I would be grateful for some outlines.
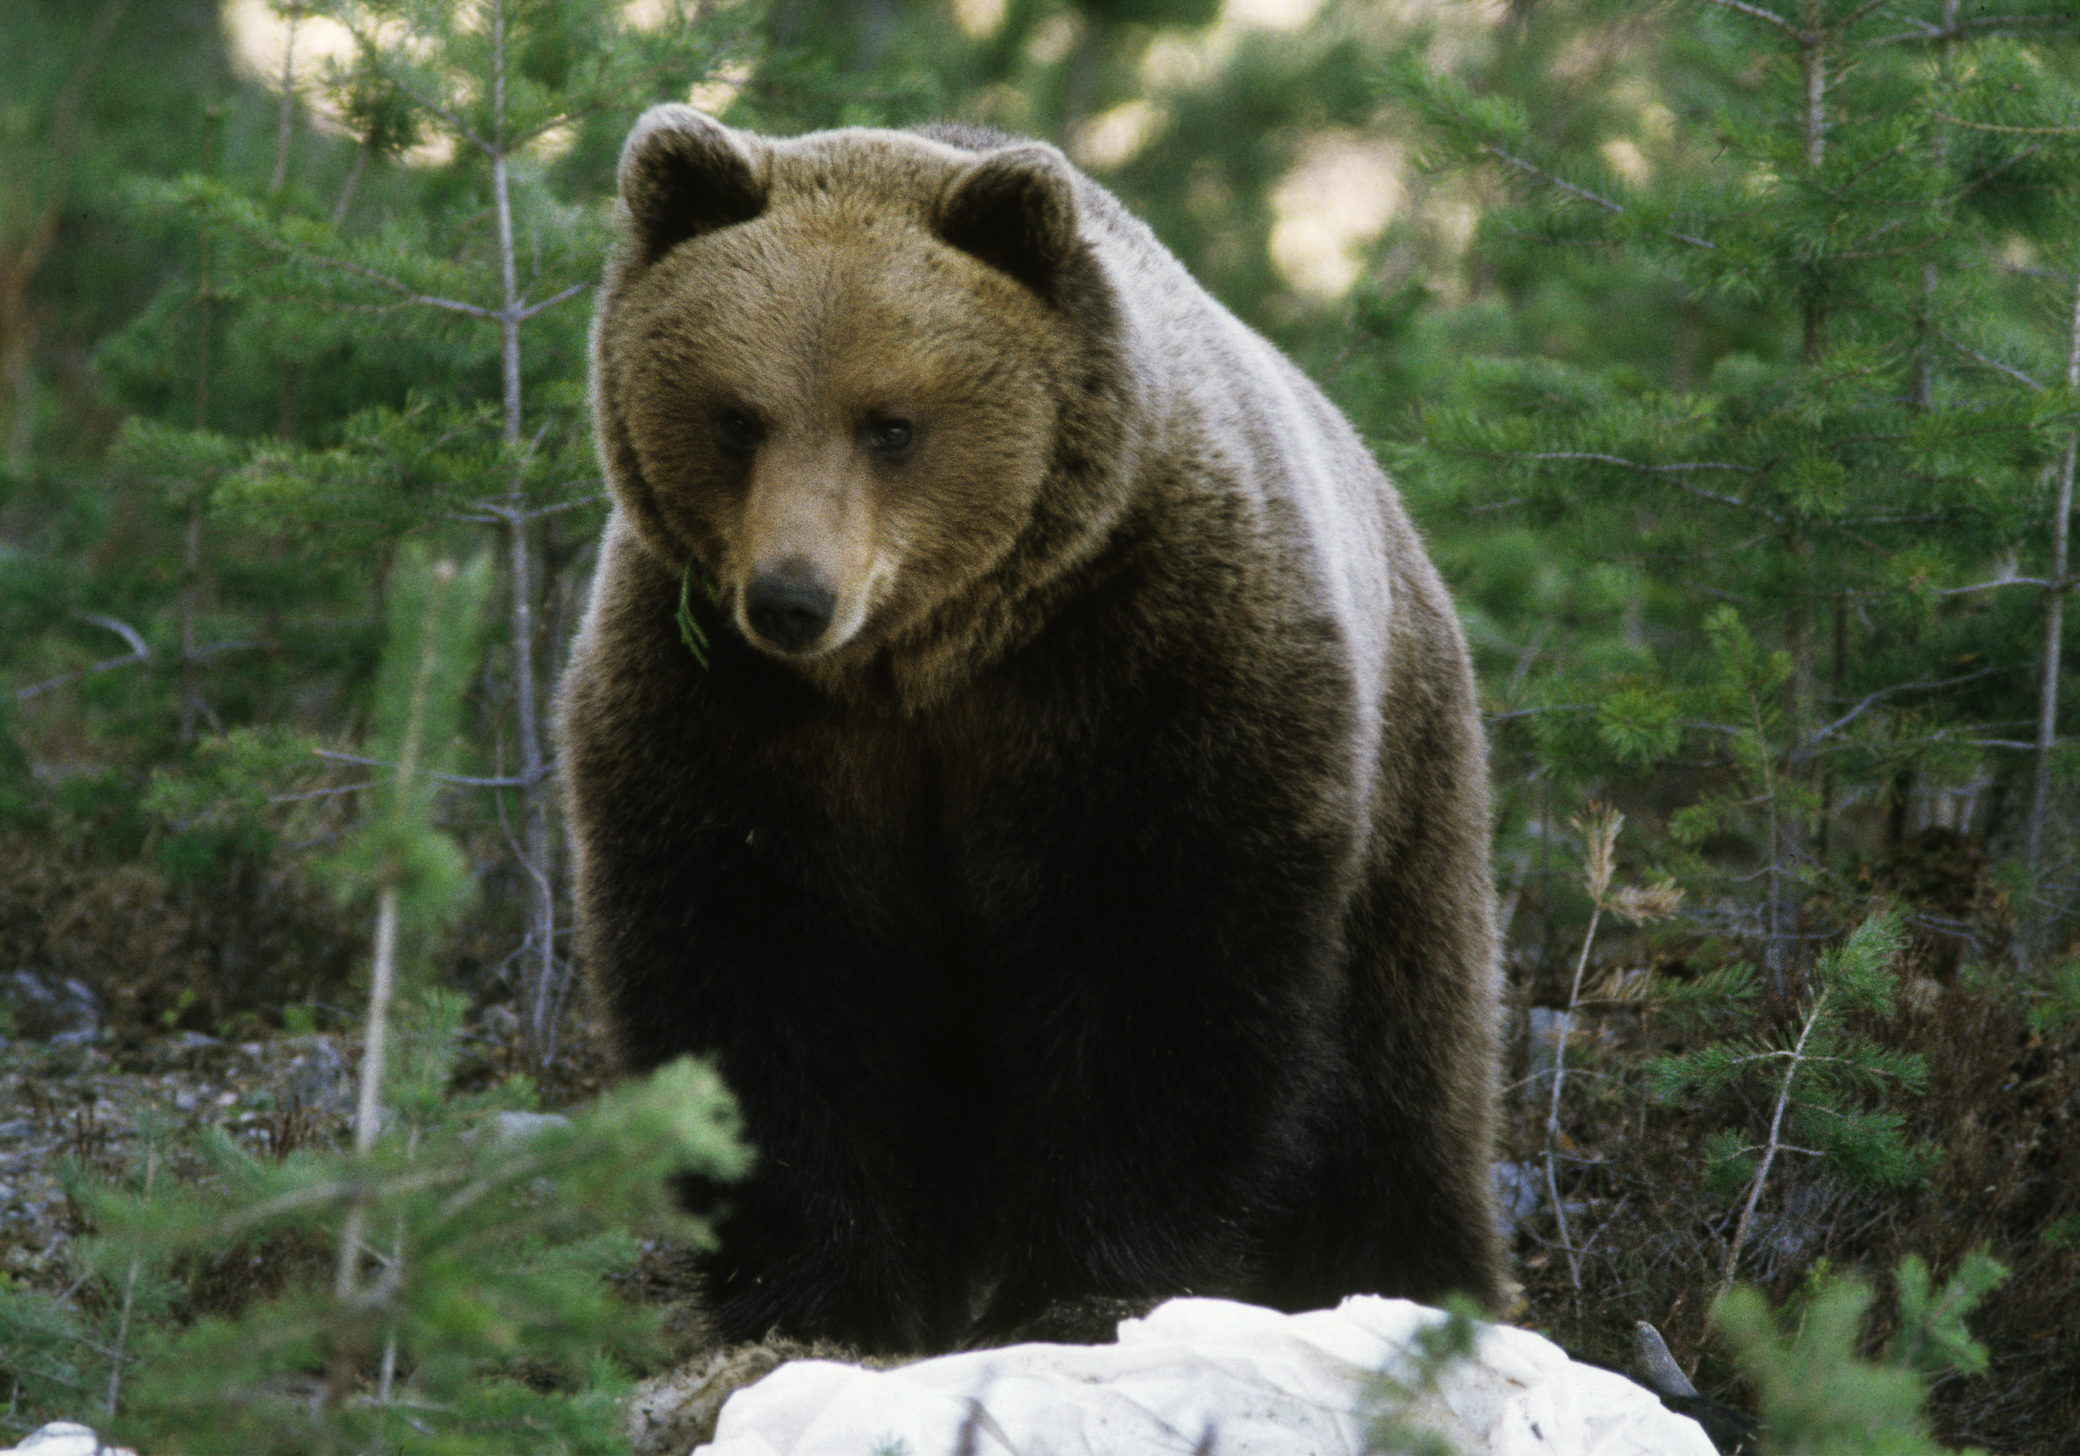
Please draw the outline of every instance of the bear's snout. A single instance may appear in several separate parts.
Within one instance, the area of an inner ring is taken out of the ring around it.
[[[830,627],[837,596],[818,582],[811,566],[794,559],[754,578],[745,595],[745,617],[752,631],[764,643],[785,652],[802,652],[813,646]]]

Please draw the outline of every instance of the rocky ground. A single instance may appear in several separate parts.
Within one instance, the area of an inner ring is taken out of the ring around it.
[[[194,1146],[194,1132],[215,1125],[254,1155],[280,1157],[299,1147],[345,1140],[353,1105],[358,1044],[341,1033],[264,1033],[236,1041],[190,1030],[112,1023],[86,987],[18,972],[0,978],[0,1273],[32,1288],[63,1289],[74,1275],[68,1250],[85,1228],[65,1185],[80,1172],[116,1180],[137,1176],[153,1128],[161,1145],[178,1150]],[[504,1076],[518,1058],[511,1011],[496,1006],[464,1032],[463,1078]],[[177,1151],[174,1174],[194,1172]]]

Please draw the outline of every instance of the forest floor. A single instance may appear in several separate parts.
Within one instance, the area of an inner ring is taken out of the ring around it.
[[[1941,1278],[1969,1248],[1986,1244],[2014,1273],[1970,1321],[1993,1357],[1987,1374],[1939,1381],[1930,1401],[1935,1430],[1945,1441],[2031,1456],[2080,1455],[2080,1180],[2080,1026],[2048,1031],[2031,1025],[2027,1003],[2003,982],[1948,973],[1921,977],[1897,1016],[1868,1030],[1929,1060],[1929,1088],[1908,1108],[1909,1133],[1943,1152],[1928,1180],[1906,1188],[1856,1188],[1805,1159],[1787,1159],[1765,1198],[1740,1274],[1794,1307],[1818,1269],[1862,1274],[1879,1290],[1868,1338],[1880,1347],[1897,1315],[1888,1276],[1907,1253],[1920,1254]],[[157,1119],[177,1149],[207,1125],[221,1128],[256,1157],[346,1138],[358,1046],[343,1029],[292,1034],[247,1021],[236,1039],[173,1027],[173,1016],[139,1017],[122,1005],[81,1035],[0,1040],[0,1275],[26,1287],[80,1292],[73,1245],[88,1229],[66,1186],[76,1169],[110,1180],[137,1177],[145,1120]],[[1707,1328],[1705,1313],[1725,1255],[1734,1202],[1704,1180],[1698,1148],[1711,1130],[1752,1120],[1758,1109],[1709,1100],[1663,1108],[1641,1094],[1634,1068],[1671,1044],[1671,1031],[1637,1006],[1612,1001],[1592,1008],[1570,1044],[1563,1183],[1575,1245],[1571,1261],[1544,1206],[1523,1209],[1512,1250],[1525,1301],[1513,1315],[1583,1358],[1621,1370],[1631,1363],[1633,1321],[1653,1321],[1706,1394],[1746,1407],[1749,1398]],[[1528,1171],[1544,1147],[1544,1098],[1530,1069],[1529,1007],[1552,1004],[1560,968],[1517,971],[1511,1011],[1511,1085],[1506,1095],[1502,1159]],[[280,1288],[284,1261],[263,1251],[187,1271],[187,1307],[222,1312]],[[456,1080],[471,1089],[520,1070],[516,1018],[494,1003],[468,1022]],[[684,1252],[661,1244],[622,1284],[625,1295],[674,1310],[682,1336],[688,1335]],[[597,1092],[608,1073],[598,1039],[575,1025],[543,1105],[567,1105]],[[173,1160],[175,1175],[199,1175],[200,1162],[184,1153]],[[1591,976],[1623,975],[1626,956],[1615,954]]]

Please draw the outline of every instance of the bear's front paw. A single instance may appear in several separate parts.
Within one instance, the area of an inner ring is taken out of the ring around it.
[[[1156,1296],[1121,1297],[1085,1296],[1051,1302],[1031,1314],[1001,1325],[985,1318],[964,1342],[971,1348],[985,1348],[1032,1343],[1097,1345],[1115,1342],[1120,1321],[1143,1317],[1164,1300]]]

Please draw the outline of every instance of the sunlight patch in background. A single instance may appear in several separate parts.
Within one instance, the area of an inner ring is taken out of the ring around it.
[[[1321,7],[1322,0],[1227,0],[1223,10],[1223,20],[1246,27],[1282,31],[1298,30],[1312,20]]]
[[[356,48],[350,31],[326,17],[304,16],[292,23],[265,0],[225,0],[220,13],[236,69],[279,95],[286,74],[313,126],[336,135],[353,136],[322,84],[328,66],[350,64]],[[439,166],[453,160],[454,140],[443,133],[433,133],[395,159],[412,166]]]
[[[719,116],[734,100],[751,78],[752,73],[750,65],[741,63],[711,72],[708,78],[694,84],[689,90],[687,99],[689,104],[711,115]]]
[[[241,72],[279,92],[287,62],[297,88],[317,104],[322,98],[310,95],[312,86],[322,75],[326,61],[350,62],[355,50],[351,34],[334,20],[309,16],[294,24],[292,49],[292,25],[265,0],[227,0],[222,9],[223,24],[231,45],[234,63]],[[323,119],[336,126],[336,118],[327,114]]]
[[[1071,154],[1080,165],[1097,170],[1113,169],[1124,165],[1140,153],[1168,119],[1168,110],[1144,98],[1137,98],[1109,109],[1077,128],[1069,147]]]
[[[1402,206],[1404,194],[1402,151],[1396,144],[1345,130],[1320,132],[1306,141],[1295,164],[1270,195],[1276,219],[1269,242],[1272,261],[1284,280],[1298,293],[1311,300],[1332,300],[1349,290],[1362,271],[1367,247],[1378,238]]]
[[[980,40],[994,34],[1002,23],[1007,12],[1007,0],[953,0],[954,14],[959,25],[971,39]]]

